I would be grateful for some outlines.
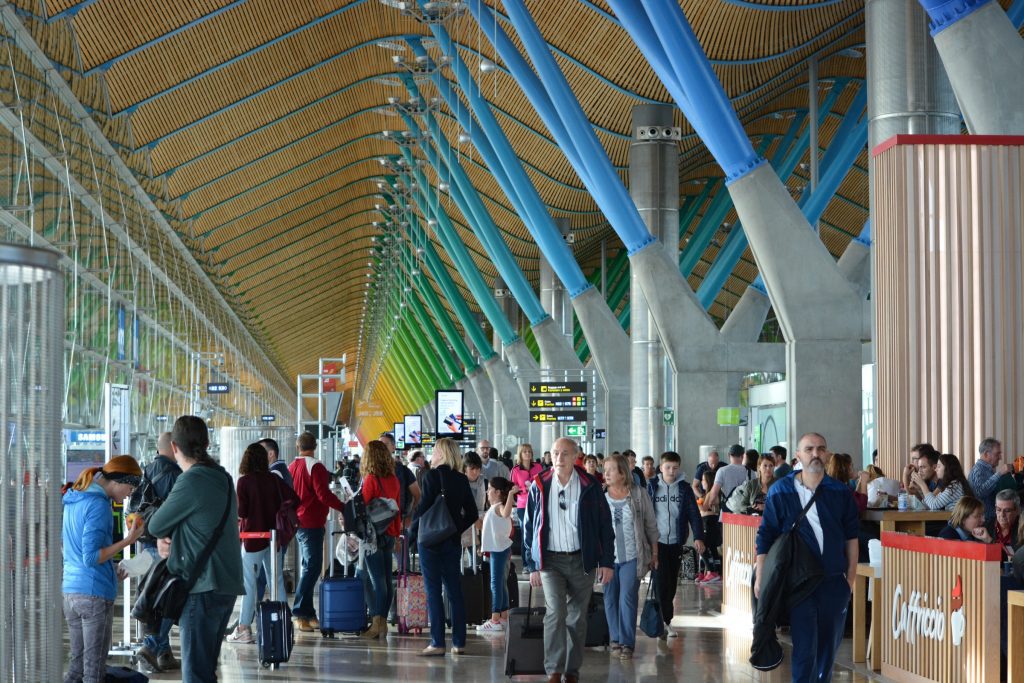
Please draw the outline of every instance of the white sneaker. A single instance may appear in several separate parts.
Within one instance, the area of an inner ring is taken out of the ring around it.
[[[504,632],[504,625],[500,622],[496,622],[492,620],[488,620],[476,628],[477,633],[495,633]]]
[[[239,627],[226,638],[227,642],[243,644],[251,644],[255,642],[251,629],[248,628],[244,629]]]
[[[679,635],[674,630],[668,627],[666,627],[667,633],[667,637],[671,639],[671,638],[675,638]]]

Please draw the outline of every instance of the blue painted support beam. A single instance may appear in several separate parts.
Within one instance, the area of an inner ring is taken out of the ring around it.
[[[727,183],[742,176],[765,162],[756,154],[735,112],[676,0],[642,0],[642,5],[634,0],[608,0],[610,6],[693,127],[726,173]]]
[[[810,132],[809,125],[800,135],[795,145],[786,156],[779,165],[773,165],[780,179],[786,182],[795,170],[808,148]],[[839,98],[849,85],[849,79],[837,79],[823,103],[819,111],[819,127],[823,125],[829,113]]]
[[[741,224],[737,222],[733,227],[697,290],[697,297],[706,311],[713,302],[738,263],[747,246]],[[772,161],[773,166],[787,156],[797,132],[803,124],[805,112],[795,116],[782,140],[775,150]],[[718,196],[729,197],[729,192],[723,191]],[[720,221],[711,225],[715,231]],[[731,197],[727,206],[732,206]],[[699,259],[704,249],[697,254]],[[692,270],[685,273],[687,277]],[[827,110],[822,117],[827,116]]]
[[[870,218],[865,223],[860,234],[855,240],[856,241],[868,247],[872,246],[871,225]]]
[[[719,191],[715,196],[691,237],[681,251],[679,256],[680,270],[684,278],[688,278],[700,260],[715,234],[721,226],[724,219],[733,206],[731,197],[727,191]],[[760,143],[759,154],[766,150],[771,140],[767,138]]]
[[[1007,13],[1014,27],[1019,31],[1024,23],[1024,0],[1015,0],[1007,11]]]
[[[701,191],[696,197],[695,201],[691,202],[680,211],[679,230],[679,240],[681,241],[688,231],[690,226],[700,209],[704,204],[709,196],[715,191],[720,183],[720,178],[715,178],[706,180]]]
[[[457,156],[433,115],[428,112],[425,117],[435,149],[428,143],[420,144],[428,160],[435,168],[439,178],[448,176],[452,195],[467,221],[478,237],[506,284],[532,325],[538,324],[549,318],[532,287],[526,279],[476,190],[458,160]],[[419,126],[406,112],[399,112],[414,136],[421,137]],[[412,97],[420,97],[420,93],[411,76],[406,75],[406,84]]]
[[[435,73],[433,80],[443,98],[486,162],[496,180],[515,207],[529,232],[569,292],[571,298],[576,298],[592,286],[586,279],[573,254],[551,217],[500,126],[494,118],[487,103],[443,26],[433,25],[432,30],[443,52],[448,58],[462,90],[480,125],[475,125],[448,83],[439,73]],[[419,41],[409,41],[417,56],[426,55]]]
[[[526,78],[517,75],[517,81],[566,155],[629,252],[633,254],[656,242],[656,238],[648,230],[629,194],[600,143],[535,23],[521,0],[506,0],[505,8],[537,70],[538,78],[531,71]],[[506,65],[525,61],[497,23],[491,10],[479,0],[470,0],[470,10],[482,28],[482,34],[492,41]],[[548,110],[551,104],[555,105],[556,120],[550,120],[550,116],[541,110]],[[580,158],[568,151],[575,145],[581,151]]]
[[[418,192],[414,193],[414,197],[423,215],[436,221],[436,234],[444,247],[453,260],[460,274],[491,324],[502,340],[503,344],[508,345],[518,340],[518,336],[505,316],[495,298],[492,289],[485,283],[481,274],[456,232],[434,190],[429,184],[423,172],[417,168],[415,159],[407,146],[402,146],[401,151],[418,186]]]
[[[414,249],[418,247],[423,250],[424,259],[430,272],[455,312],[466,333],[476,347],[483,362],[497,355],[490,342],[483,333],[464,299],[437,253],[432,242],[420,227],[418,217],[412,214],[408,223],[408,229]],[[407,207],[404,199],[396,197],[398,205],[405,211]]]
[[[815,190],[803,197],[800,203],[802,212],[812,226],[818,221],[867,142],[866,85],[858,93],[843,120],[826,155],[830,160]],[[725,282],[747,247],[747,239],[738,223],[733,229],[718,256],[712,270],[699,287],[696,295],[706,310],[711,306]],[[755,284],[763,285],[759,276]]]

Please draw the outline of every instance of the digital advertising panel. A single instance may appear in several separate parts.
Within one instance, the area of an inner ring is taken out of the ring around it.
[[[404,415],[404,428],[406,444],[409,447],[419,447],[422,443],[422,417],[418,414],[413,415]]]
[[[435,394],[437,437],[461,438],[463,433],[463,390],[437,390]]]

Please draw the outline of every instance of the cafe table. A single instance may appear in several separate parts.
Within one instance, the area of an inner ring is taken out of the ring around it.
[[[893,509],[881,509],[869,508],[861,514],[861,520],[879,522],[881,532],[895,532],[906,533],[921,536],[925,536],[925,525],[930,522],[948,521],[951,512],[944,510],[933,511],[929,510],[911,510],[901,511]]]

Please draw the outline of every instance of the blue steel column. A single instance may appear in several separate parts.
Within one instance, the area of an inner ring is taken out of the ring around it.
[[[586,337],[591,344],[592,356],[606,392],[605,411],[608,416],[606,444],[609,450],[621,450],[628,447],[628,412],[629,398],[628,341],[621,327],[601,294],[587,282],[567,245],[560,237],[549,214],[477,87],[443,26],[433,25],[431,29],[446,56],[479,123],[475,125],[444,79],[435,72],[434,83],[465,131],[469,134],[497,180],[536,241],[540,250],[555,266],[555,272],[569,291],[573,307]],[[418,42],[410,39],[410,44],[418,56],[426,56]],[[585,175],[586,167],[580,163],[576,169]]]
[[[960,106],[969,132],[973,134],[1002,135],[1019,135],[1024,133],[1024,41],[999,3],[992,0],[918,0],[931,17],[932,35]]]
[[[632,2],[613,2],[620,19],[628,15],[634,26],[645,26],[645,31],[629,31],[650,62],[658,64],[657,71],[720,165],[725,169],[731,194],[787,340],[788,437],[791,442],[803,431],[825,431],[838,448],[856,449],[860,442],[860,391],[860,347],[862,310],[857,294],[841,273],[771,166],[757,158],[734,111],[679,5],[673,0],[642,0],[644,17]]]

